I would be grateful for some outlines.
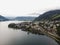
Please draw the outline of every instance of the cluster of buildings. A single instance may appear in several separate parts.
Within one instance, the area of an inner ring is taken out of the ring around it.
[[[56,28],[60,26],[60,21],[47,21],[43,22],[45,21],[40,21],[39,24],[41,26],[45,29],[47,29],[45,30],[53,33],[56,33],[57,29]]]
[[[60,25],[60,21],[38,21],[40,22],[36,21],[38,22],[23,22],[17,25],[17,27],[25,27],[37,30],[40,30],[40,27],[44,28],[47,32],[56,33],[57,31],[57,27],[59,27]]]

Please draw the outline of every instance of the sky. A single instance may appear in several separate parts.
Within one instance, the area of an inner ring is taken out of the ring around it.
[[[0,15],[7,16],[39,16],[39,14],[41,14],[49,10],[56,9],[60,9],[60,0],[0,0]]]

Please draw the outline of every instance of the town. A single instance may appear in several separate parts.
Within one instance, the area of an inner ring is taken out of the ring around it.
[[[35,21],[37,22],[23,22],[15,24],[16,23],[12,23],[8,25],[9,28],[22,29],[24,31],[28,31],[32,33],[39,34],[46,35],[54,39],[58,42],[60,43],[60,30],[59,32],[60,28],[59,29],[60,25],[60,21],[49,21],[51,22],[47,21],[39,21],[41,22]]]

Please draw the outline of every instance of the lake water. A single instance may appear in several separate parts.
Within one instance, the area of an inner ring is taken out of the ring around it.
[[[20,23],[22,21],[8,21],[4,22],[0,22],[0,45],[58,45],[58,43],[54,40],[51,38],[44,35],[33,34],[31,33],[28,34],[28,32],[25,32],[20,29],[14,29],[8,28],[8,24],[13,23],[13,22],[16,23]]]

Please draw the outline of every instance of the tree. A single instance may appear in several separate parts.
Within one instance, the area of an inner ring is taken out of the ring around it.
[[[58,26],[57,29],[57,33],[60,37],[60,26]]]

